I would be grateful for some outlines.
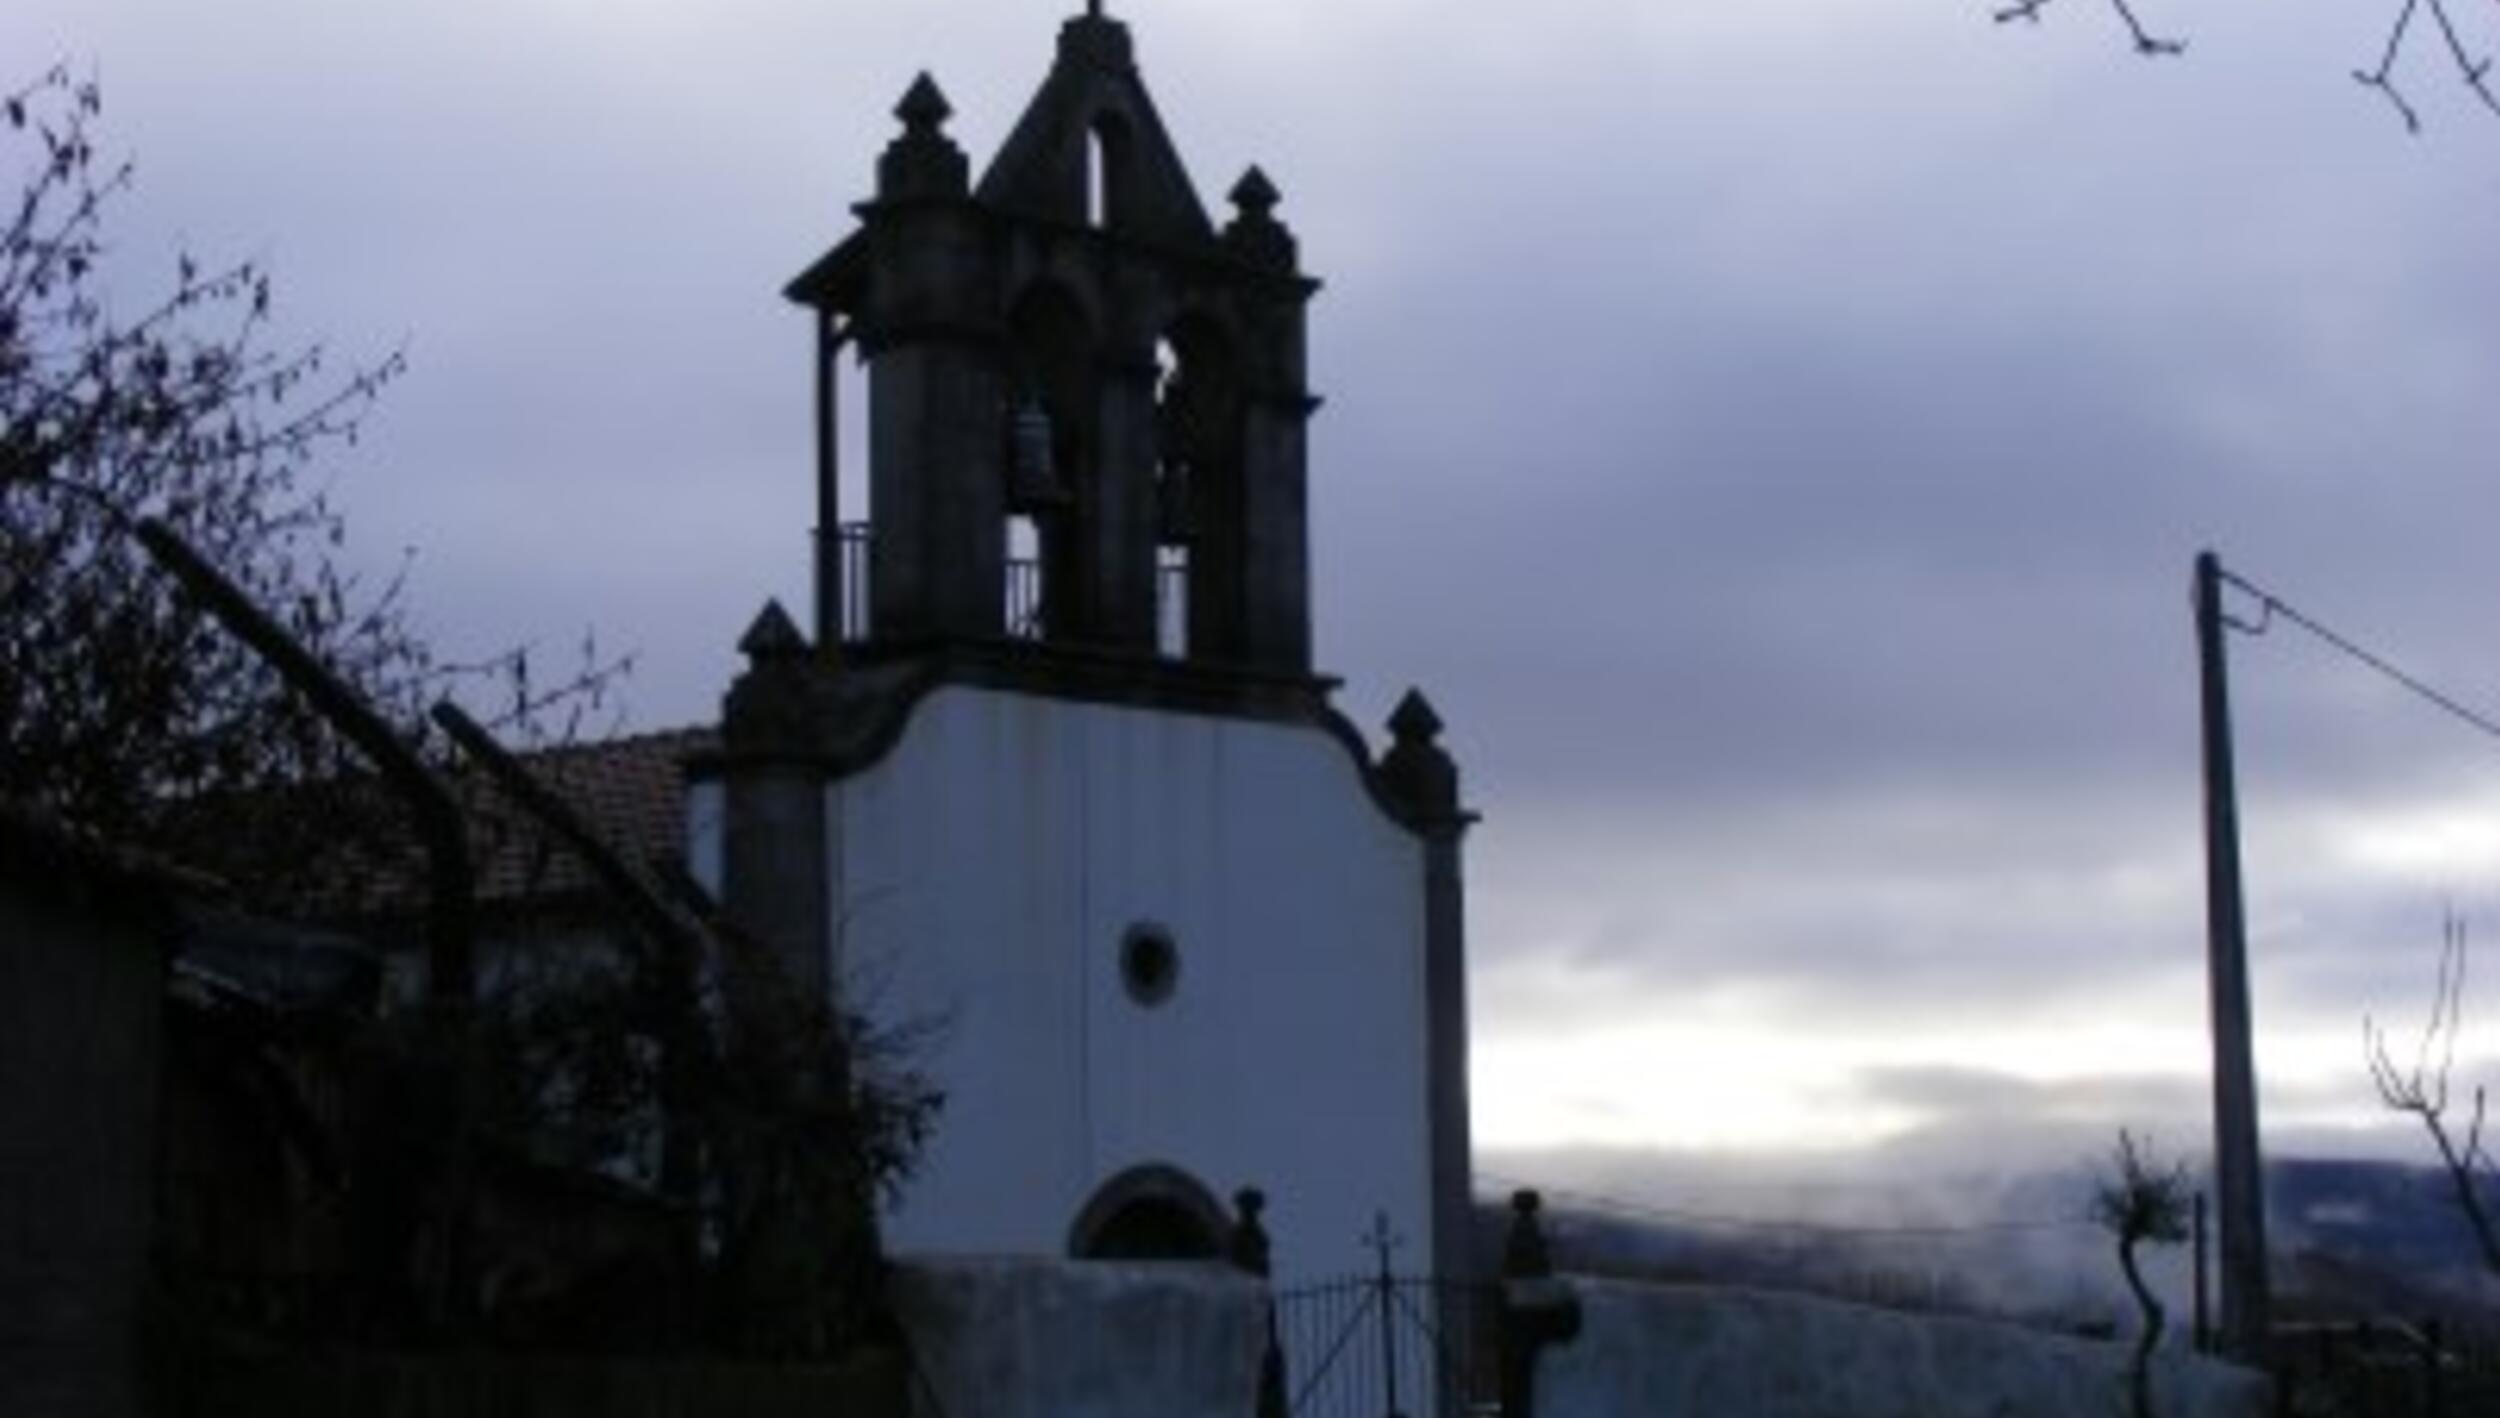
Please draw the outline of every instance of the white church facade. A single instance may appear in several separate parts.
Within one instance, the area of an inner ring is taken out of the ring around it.
[[[817,988],[850,991],[876,1016],[934,1024],[917,1064],[946,1095],[935,1136],[886,1229],[896,1251],[1167,1258],[1222,1255],[1244,1187],[1258,1189],[1280,1279],[1353,1270],[1376,1217],[1403,1239],[1403,1267],[1471,1274],[1461,844],[1469,823],[1432,709],[1410,693],[1376,756],[1311,665],[1304,316],[1314,292],[1266,177],[1249,170],[1220,229],[1205,211],[1140,79],[1127,29],[1095,10],[1065,23],[1049,76],[979,179],[944,129],[948,104],[925,75],[911,87],[856,228],[788,287],[815,324],[820,516],[815,640],[770,607],[741,645],[750,665],[727,697],[718,750],[691,769],[692,863],[735,921],[776,945]],[[837,506],[841,359],[865,368],[868,508]]]

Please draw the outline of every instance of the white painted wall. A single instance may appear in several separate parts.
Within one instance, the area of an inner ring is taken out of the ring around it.
[[[922,1062],[949,1096],[930,1149],[887,1233],[899,1252],[1063,1254],[1072,1222],[1098,1184],[1133,1165],[1158,1161],[1190,1172],[1223,1199],[1244,1183],[1266,1189],[1279,1282],[1358,1269],[1360,1236],[1378,1210],[1405,1239],[1400,1268],[1430,1269],[1422,843],[1378,809],[1343,744],[1318,728],[1090,704],[951,685],[924,698],[886,758],[827,790],[840,971],[877,1018],[942,1021]],[[1167,926],[1180,947],[1179,985],[1167,1003],[1147,1009],[1128,998],[1117,967],[1122,933],[1140,919]]]
[[[1733,1414],[1771,1418],[2128,1418],[2128,1343],[2080,1339],[1978,1320],[1908,1314],[1798,1295],[1573,1279],[1567,1283],[1582,1305],[1582,1329],[1575,1339],[1543,1350],[1538,1361],[1536,1409],[1541,1418],[1648,1418],[1652,1415]],[[2272,1411],[2270,1389],[2262,1375],[2193,1356],[2167,1351],[2154,1358],[2154,1410],[2168,1418],[2263,1418]]]
[[[1071,1264],[1055,1260],[909,1261],[897,1267],[891,1293],[919,1372],[914,1388],[914,1418],[1249,1418],[1256,1408],[1267,1291],[1251,1279],[1217,1266]]]

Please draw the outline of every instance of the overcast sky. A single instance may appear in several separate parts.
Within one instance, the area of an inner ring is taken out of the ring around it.
[[[1503,1173],[1665,1189],[1741,1156],[1864,1176],[1941,1157],[2073,1161],[2127,1123],[2190,1155],[2205,1148],[2201,874],[2188,567],[2199,546],[2471,701],[2500,706],[2500,131],[2426,46],[2405,61],[2422,137],[2346,76],[2375,57],[2394,0],[2138,0],[2150,24],[2191,39],[2183,60],[2139,61],[2106,6],[2065,0],[2036,27],[1991,24],[1988,0],[1259,0],[1127,0],[1148,83],[1210,204],[1252,160],[1273,176],[1323,292],[1313,309],[1313,503],[1319,655],[1367,727],[1411,681],[1437,701],[1485,821],[1469,848],[1478,1142]],[[637,727],[708,718],[732,668],[731,642],[767,595],[804,605],[809,492],[804,322],[777,289],[847,228],[906,83],[930,68],[958,109],[952,132],[984,162],[1042,76],[1069,0],[363,0],[13,0],[0,10],[0,57],[23,77],[60,56],[103,77],[106,145],[138,159],[139,190],[112,218],[134,304],[190,249],[271,262],[289,334],[411,366],[335,476],[369,565],[412,547],[422,617],[455,650],[598,636],[639,653]],[[2416,1137],[2374,1111],[2357,1044],[2360,1014],[2421,1017],[2446,902],[2500,930],[2500,749],[2284,630],[2236,644],[2256,1003],[2271,1146],[2420,1156]],[[2475,990],[2472,1051],[2500,1081],[2500,987]]]

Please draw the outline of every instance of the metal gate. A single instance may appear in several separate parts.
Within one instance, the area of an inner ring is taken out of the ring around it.
[[[1371,1275],[1354,1275],[1280,1292],[1273,1297],[1262,1412],[1276,1418],[1460,1418],[1499,1414],[1499,1289],[1493,1285],[1394,1274],[1388,1261],[1395,1243],[1382,1216],[1364,1240],[1377,1261]]]
[[[1489,1286],[1383,1273],[1351,1276],[1277,1294],[1272,1348],[1281,1366],[1270,1392],[1281,1393],[1287,1418],[1459,1418],[1498,1414],[1498,1355],[1493,1338],[1498,1291]]]

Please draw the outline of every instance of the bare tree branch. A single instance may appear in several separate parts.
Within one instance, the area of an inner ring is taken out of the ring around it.
[[[2472,1115],[2461,1144],[2449,1126],[2450,1082],[2461,1025],[2468,938],[2465,922],[2452,914],[2443,921],[2441,954],[2432,1011],[2417,1045],[2411,1069],[2400,1069],[2391,1058],[2385,1031],[2366,1016],[2363,1022],[2365,1058],[2383,1104],[2392,1110],[2419,1118],[2432,1140],[2488,1268],[2500,1274],[2500,1233],[2496,1233],[2482,1187],[2499,1172],[2482,1140],[2487,1101],[2482,1087],[2474,1089]]]
[[[2424,6],[2425,0],[2402,0],[2392,23],[2376,69],[2352,71],[2352,77],[2363,86],[2380,92],[2393,106],[2409,133],[2418,133],[2422,126],[2419,111],[2395,83],[2394,68],[2402,55],[2416,15]],[[2478,59],[2472,54],[2449,9],[2449,0],[2426,0],[2428,8],[2442,36],[2443,44],[2463,81],[2485,108],[2500,116],[2500,98],[2491,85],[2493,61],[2489,54]]]
[[[2445,45],[2458,68],[2463,81],[2471,88],[2485,107],[2500,115],[2500,97],[2496,97],[2489,83],[2494,60],[2488,54],[2477,60],[2469,54],[2459,31],[2448,11],[2447,0],[2431,0],[2432,12],[2441,29]]]
[[[2372,71],[2353,70],[2353,78],[2364,86],[2379,90],[2396,109],[2409,133],[2419,133],[2421,124],[2417,112],[2393,83],[2392,72],[2419,0],[2404,0],[2392,26],[2378,68]]]
[[[404,611],[404,573],[363,579],[346,562],[344,520],[325,492],[327,458],[357,440],[360,424],[404,362],[396,352],[369,367],[333,367],[320,347],[286,347],[276,338],[269,277],[256,263],[204,264],[181,254],[166,288],[138,301],[109,288],[102,262],[111,203],[131,190],[132,167],[98,156],[101,91],[57,64],[28,84],[0,90],[0,181],[16,181],[16,201],[0,198],[0,796],[120,842],[164,852],[219,875],[260,905],[291,904],[352,877],[346,858],[387,859],[399,839],[395,817],[374,811],[352,748],[273,673],[155,572],[130,532],[143,518],[160,521],[319,662],[413,739],[429,739],[423,708],[447,692],[504,701],[492,721],[525,744],[572,733],[625,668],[585,644],[577,674],[533,677],[536,659],[520,651],[474,667],[442,664]]]
[[[2127,27],[2133,48],[2140,54],[2149,57],[2183,54],[2186,46],[2185,40],[2159,37],[2148,31],[2126,0],[2111,0],[2112,7]],[[2040,12],[2051,0],[2013,0],[1993,13],[1992,18],[1999,23],[2022,20],[2037,24]]]
[[[2354,81],[2385,96],[2409,133],[2419,133],[2423,126],[2420,110],[2396,82],[2395,67],[2403,55],[2418,12],[2427,7],[2440,33],[2442,42],[2461,79],[2483,107],[2500,117],[2500,91],[2493,86],[2494,58],[2488,53],[2477,56],[2451,10],[2452,0],[2399,0],[2376,67],[2350,71]],[[2157,36],[2147,29],[2128,0],[2109,0],[2112,7],[2126,27],[2133,49],[2145,56],[2179,55],[2185,51],[2185,40]],[[1998,24],[2019,20],[2036,23],[2051,0],[2006,0],[1990,14]]]

